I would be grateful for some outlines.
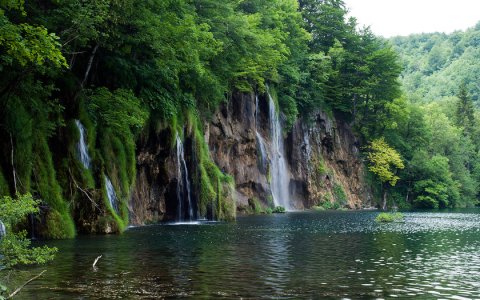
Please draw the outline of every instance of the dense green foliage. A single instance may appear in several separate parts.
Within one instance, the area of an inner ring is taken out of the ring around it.
[[[392,148],[385,142],[384,138],[382,138],[371,141],[368,146],[368,153],[367,158],[369,162],[369,170],[373,173],[378,176],[379,180],[383,183],[388,183],[392,186],[395,186],[397,182],[400,178],[395,174],[396,169],[403,169],[404,165],[399,153]]]
[[[394,52],[367,30],[357,31],[354,19],[347,20],[343,1],[250,0],[238,1],[130,1],[104,0],[91,2],[78,0],[56,1],[28,1],[13,0],[0,3],[0,28],[1,66],[0,102],[4,108],[0,121],[2,158],[0,164],[0,191],[4,194],[31,192],[35,197],[42,198],[47,222],[41,232],[47,236],[58,238],[71,237],[78,231],[103,231],[99,228],[83,227],[87,224],[109,224],[121,231],[129,221],[127,204],[135,178],[135,142],[147,122],[171,128],[174,133],[185,125],[190,126],[199,160],[200,210],[203,214],[212,201],[217,201],[217,215],[221,218],[232,218],[235,210],[232,203],[222,203],[223,196],[232,187],[232,179],[220,171],[211,160],[201,132],[201,122],[235,91],[250,92],[266,92],[267,83],[276,92],[287,130],[300,115],[307,117],[317,109],[341,112],[353,120],[358,130],[368,139],[376,116],[387,114],[385,106],[399,94],[396,79],[399,71]],[[75,146],[79,136],[74,124],[76,118],[86,127],[86,138],[92,161],[91,167],[87,169],[78,162],[78,151]],[[109,177],[121,202],[117,213],[109,206],[105,190],[105,176]],[[98,220],[91,220],[92,215],[100,215]]]
[[[18,265],[41,264],[52,260],[57,249],[45,246],[41,247],[30,247],[31,243],[30,239],[27,239],[27,232],[23,230],[15,233],[15,227],[30,214],[38,213],[38,209],[39,201],[34,200],[30,194],[19,195],[15,198],[5,196],[0,199],[0,219],[5,225],[7,234],[0,239],[0,266],[10,268]]]
[[[458,31],[450,34],[438,33],[422,34],[392,38],[391,42],[400,55],[404,69],[402,76],[402,82],[406,91],[415,102],[427,102],[451,99],[457,95],[459,86],[465,84],[468,91],[475,103],[479,99],[480,89],[478,85],[480,70],[480,23],[464,32]]]
[[[478,166],[480,145],[479,124],[479,112],[475,103],[478,98],[478,73],[474,70],[480,66],[478,59],[479,45],[476,41],[479,30],[478,26],[463,32],[456,32],[449,35],[436,33],[393,38],[391,42],[400,55],[404,70],[401,77],[406,97],[395,102],[393,119],[397,127],[385,131],[386,140],[401,152],[402,156],[406,161],[406,168],[397,175],[402,179],[392,194],[396,203],[407,207],[412,206],[424,208],[460,207],[477,205],[479,197],[480,170]]]
[[[403,220],[404,217],[403,214],[402,214],[398,212],[394,213],[389,213],[383,212],[379,214],[378,214],[376,218],[375,219],[376,222],[383,223],[389,223]]]
[[[6,195],[29,192],[42,200],[44,223],[40,233],[53,238],[73,237],[77,231],[102,232],[107,227],[120,232],[128,223],[128,202],[136,174],[135,147],[138,137],[150,128],[168,128],[174,133],[185,130],[195,149],[198,167],[195,180],[198,184],[200,213],[213,209],[218,218],[229,219],[236,214],[231,199],[233,180],[228,174],[223,174],[211,159],[202,132],[203,122],[236,91],[264,93],[268,85],[275,94],[287,131],[299,116],[308,119],[317,110],[323,110],[351,122],[364,146],[373,141],[383,141],[393,150],[384,154],[383,161],[395,161],[396,171],[387,169],[389,178],[385,178],[385,168],[376,161],[372,170],[377,176],[376,185],[389,181],[392,198],[398,203],[423,207],[464,206],[477,203],[480,166],[474,162],[479,155],[477,113],[471,101],[478,98],[474,68],[446,84],[434,84],[450,91],[425,92],[434,78],[450,78],[440,74],[452,74],[476,56],[476,29],[450,36],[432,35],[393,39],[394,48],[399,50],[405,70],[403,79],[407,92],[403,97],[399,78],[401,63],[392,47],[366,29],[358,29],[354,18],[347,19],[347,13],[342,0],[252,0],[144,1],[100,0],[32,1],[11,0],[0,2],[0,104],[3,109],[0,113],[0,193]],[[80,120],[85,127],[91,166],[86,169],[79,161],[76,146],[79,136],[74,120]],[[118,212],[109,206],[105,188],[106,175],[110,179],[120,200]],[[429,102],[439,96],[448,98],[440,104],[417,104],[419,97]],[[346,200],[345,192],[336,186],[335,199],[343,205]],[[406,162],[403,171],[398,162]],[[365,155],[372,158],[374,151]]]
[[[40,201],[34,200],[30,194],[18,195],[14,198],[7,196],[0,198],[0,219],[3,223],[6,229],[6,235],[0,235],[0,299],[5,299],[9,298],[7,292],[8,290],[6,286],[1,283],[4,281],[3,275],[7,277],[11,276],[6,274],[7,270],[19,265],[22,266],[27,265],[47,263],[53,259],[58,249],[46,246],[40,247],[31,247],[31,241],[27,236],[26,230],[17,231],[16,226],[29,215],[39,212],[38,206]]]

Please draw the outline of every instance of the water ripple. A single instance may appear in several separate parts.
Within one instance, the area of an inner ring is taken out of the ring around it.
[[[404,223],[378,224],[373,220],[378,212],[342,212],[294,213],[270,216],[242,217],[234,224],[223,223],[198,225],[154,226],[132,228],[121,236],[88,236],[69,241],[56,241],[48,243],[61,249],[56,260],[46,267],[48,273],[22,290],[22,296],[28,299],[125,299],[189,298],[228,299],[277,299],[320,298],[327,297],[345,299],[370,298],[421,298],[480,299],[480,215],[478,210],[450,212],[421,212],[405,213]],[[8,284],[16,285],[44,268],[21,270]],[[98,264],[98,271],[94,272],[91,267],[94,258],[100,254],[104,255]]]

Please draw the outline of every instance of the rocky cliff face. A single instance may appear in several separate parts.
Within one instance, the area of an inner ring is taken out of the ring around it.
[[[349,125],[319,111],[311,121],[298,120],[290,132],[284,135],[288,169],[290,204],[293,209],[303,209],[318,205],[357,208],[370,205],[371,200],[363,178],[364,168],[359,156],[357,141]],[[264,207],[273,207],[271,165],[273,156],[278,154],[272,151],[272,137],[269,122],[269,102],[267,96],[241,93],[233,94],[232,100],[222,105],[209,122],[204,124],[203,133],[212,159],[223,173],[233,176],[235,183],[235,197],[236,206],[239,211],[249,211],[260,205]],[[177,161],[171,129],[165,129],[155,132],[151,132],[140,140],[137,159],[137,179],[130,206],[132,224],[142,224],[175,219],[177,204],[177,184],[178,180]],[[196,170],[195,149],[188,140],[192,133],[186,132],[187,140],[185,144],[188,168],[192,170]],[[196,188],[197,192],[194,196],[194,201],[199,201],[200,188]],[[209,213],[207,217],[214,217],[215,213]],[[191,179],[195,181],[193,174]]]
[[[351,208],[357,208],[370,205],[370,194],[363,179],[364,168],[359,156],[357,140],[348,124],[338,121],[322,112],[318,112],[311,123],[299,119],[285,139],[290,177],[289,191],[292,208],[297,209],[309,208],[327,202],[334,203]],[[237,207],[241,208],[252,204],[254,197],[267,205],[271,205],[271,196],[269,167],[265,167],[261,159],[261,147],[257,133],[263,138],[267,149],[272,143],[268,123],[268,101],[266,96],[259,96],[257,106],[254,94],[236,94],[230,103],[224,105],[217,113],[208,127],[207,136],[213,158],[220,167],[234,176],[236,184],[237,200]],[[272,153],[268,153],[267,166],[271,161]]]
[[[137,168],[137,177],[130,204],[130,223],[137,225],[143,225],[147,223],[153,223],[161,221],[167,218],[167,203],[173,205],[176,200],[176,184],[177,180],[175,172],[175,158],[174,153],[171,148],[171,133],[169,129],[165,129],[157,132],[150,130],[148,134],[142,136],[138,143]]]
[[[212,120],[206,127],[206,139],[209,145],[212,157],[217,165],[223,170],[234,177],[236,186],[236,197],[237,207],[248,206],[249,200],[256,199],[267,199],[272,196],[266,168],[262,168],[261,151],[256,134],[256,129],[262,137],[267,137],[269,132],[266,117],[268,110],[265,99],[259,99],[257,106],[255,95],[251,94],[236,94],[230,102],[223,105],[219,111],[215,114]]]
[[[371,194],[364,179],[364,167],[359,154],[358,142],[349,125],[342,121],[329,116],[322,112],[317,112],[314,117],[313,121],[307,123],[303,120],[298,121],[288,136],[287,149],[292,175],[290,187],[293,198],[306,207],[310,207],[328,202],[354,209],[371,206]]]

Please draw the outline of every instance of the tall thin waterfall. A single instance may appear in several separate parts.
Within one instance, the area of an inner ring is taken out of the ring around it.
[[[268,164],[267,157],[266,145],[265,141],[261,135],[258,131],[258,114],[259,108],[258,104],[259,100],[257,95],[255,101],[255,131],[258,148],[260,151],[260,164],[262,173],[267,171],[267,162]]]
[[[0,238],[5,235],[6,235],[6,228],[3,222],[0,219]]]
[[[90,169],[91,159],[88,152],[88,148],[86,142],[85,128],[79,120],[75,120],[75,122],[80,134],[80,138],[77,144],[77,147],[79,158],[82,163],[86,169]]]
[[[113,186],[108,176],[105,176],[106,187],[107,195],[109,202],[111,206],[118,215],[118,200]]]
[[[290,210],[289,196],[289,186],[290,178],[285,157],[284,146],[281,123],[280,122],[279,115],[276,111],[275,104],[270,94],[268,94],[269,100],[269,113],[271,136],[271,167],[270,171],[271,177],[271,186],[272,194],[275,206],[283,206],[286,210]]]
[[[180,137],[177,132],[176,140],[177,160],[177,198],[178,202],[177,211],[177,221],[191,221],[195,218],[192,203],[191,191],[191,187],[189,179],[188,169],[186,163],[184,153],[184,149],[182,141]]]

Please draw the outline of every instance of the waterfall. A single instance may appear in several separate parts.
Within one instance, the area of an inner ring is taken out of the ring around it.
[[[0,239],[1,237],[6,235],[6,228],[3,222],[0,219]]]
[[[85,137],[85,129],[81,122],[79,120],[75,120],[75,122],[80,134],[80,138],[77,144],[77,147],[79,158],[82,163],[86,169],[90,169],[91,159],[89,155]]]
[[[286,210],[290,210],[289,196],[289,185],[290,179],[284,152],[284,146],[282,130],[279,115],[276,111],[275,104],[270,94],[268,92],[269,102],[269,113],[271,136],[271,166],[270,170],[271,180],[271,186],[272,194],[275,206],[283,206]]]
[[[176,140],[177,160],[177,198],[178,202],[177,211],[177,221],[181,222],[186,220],[191,222],[194,218],[193,208],[192,206],[191,187],[189,179],[188,169],[186,163],[184,153],[184,149],[182,141],[180,137],[177,132]],[[187,214],[185,217],[185,209],[187,209]]]
[[[105,176],[106,187],[107,195],[109,202],[111,206],[118,215],[118,202],[116,194],[113,186],[108,176]]]
[[[258,104],[259,100],[257,95],[255,98],[255,132],[256,136],[257,144],[260,154],[260,163],[261,171],[265,173],[266,173],[267,169],[267,156],[266,145],[265,141],[258,131],[258,114],[259,108]]]

